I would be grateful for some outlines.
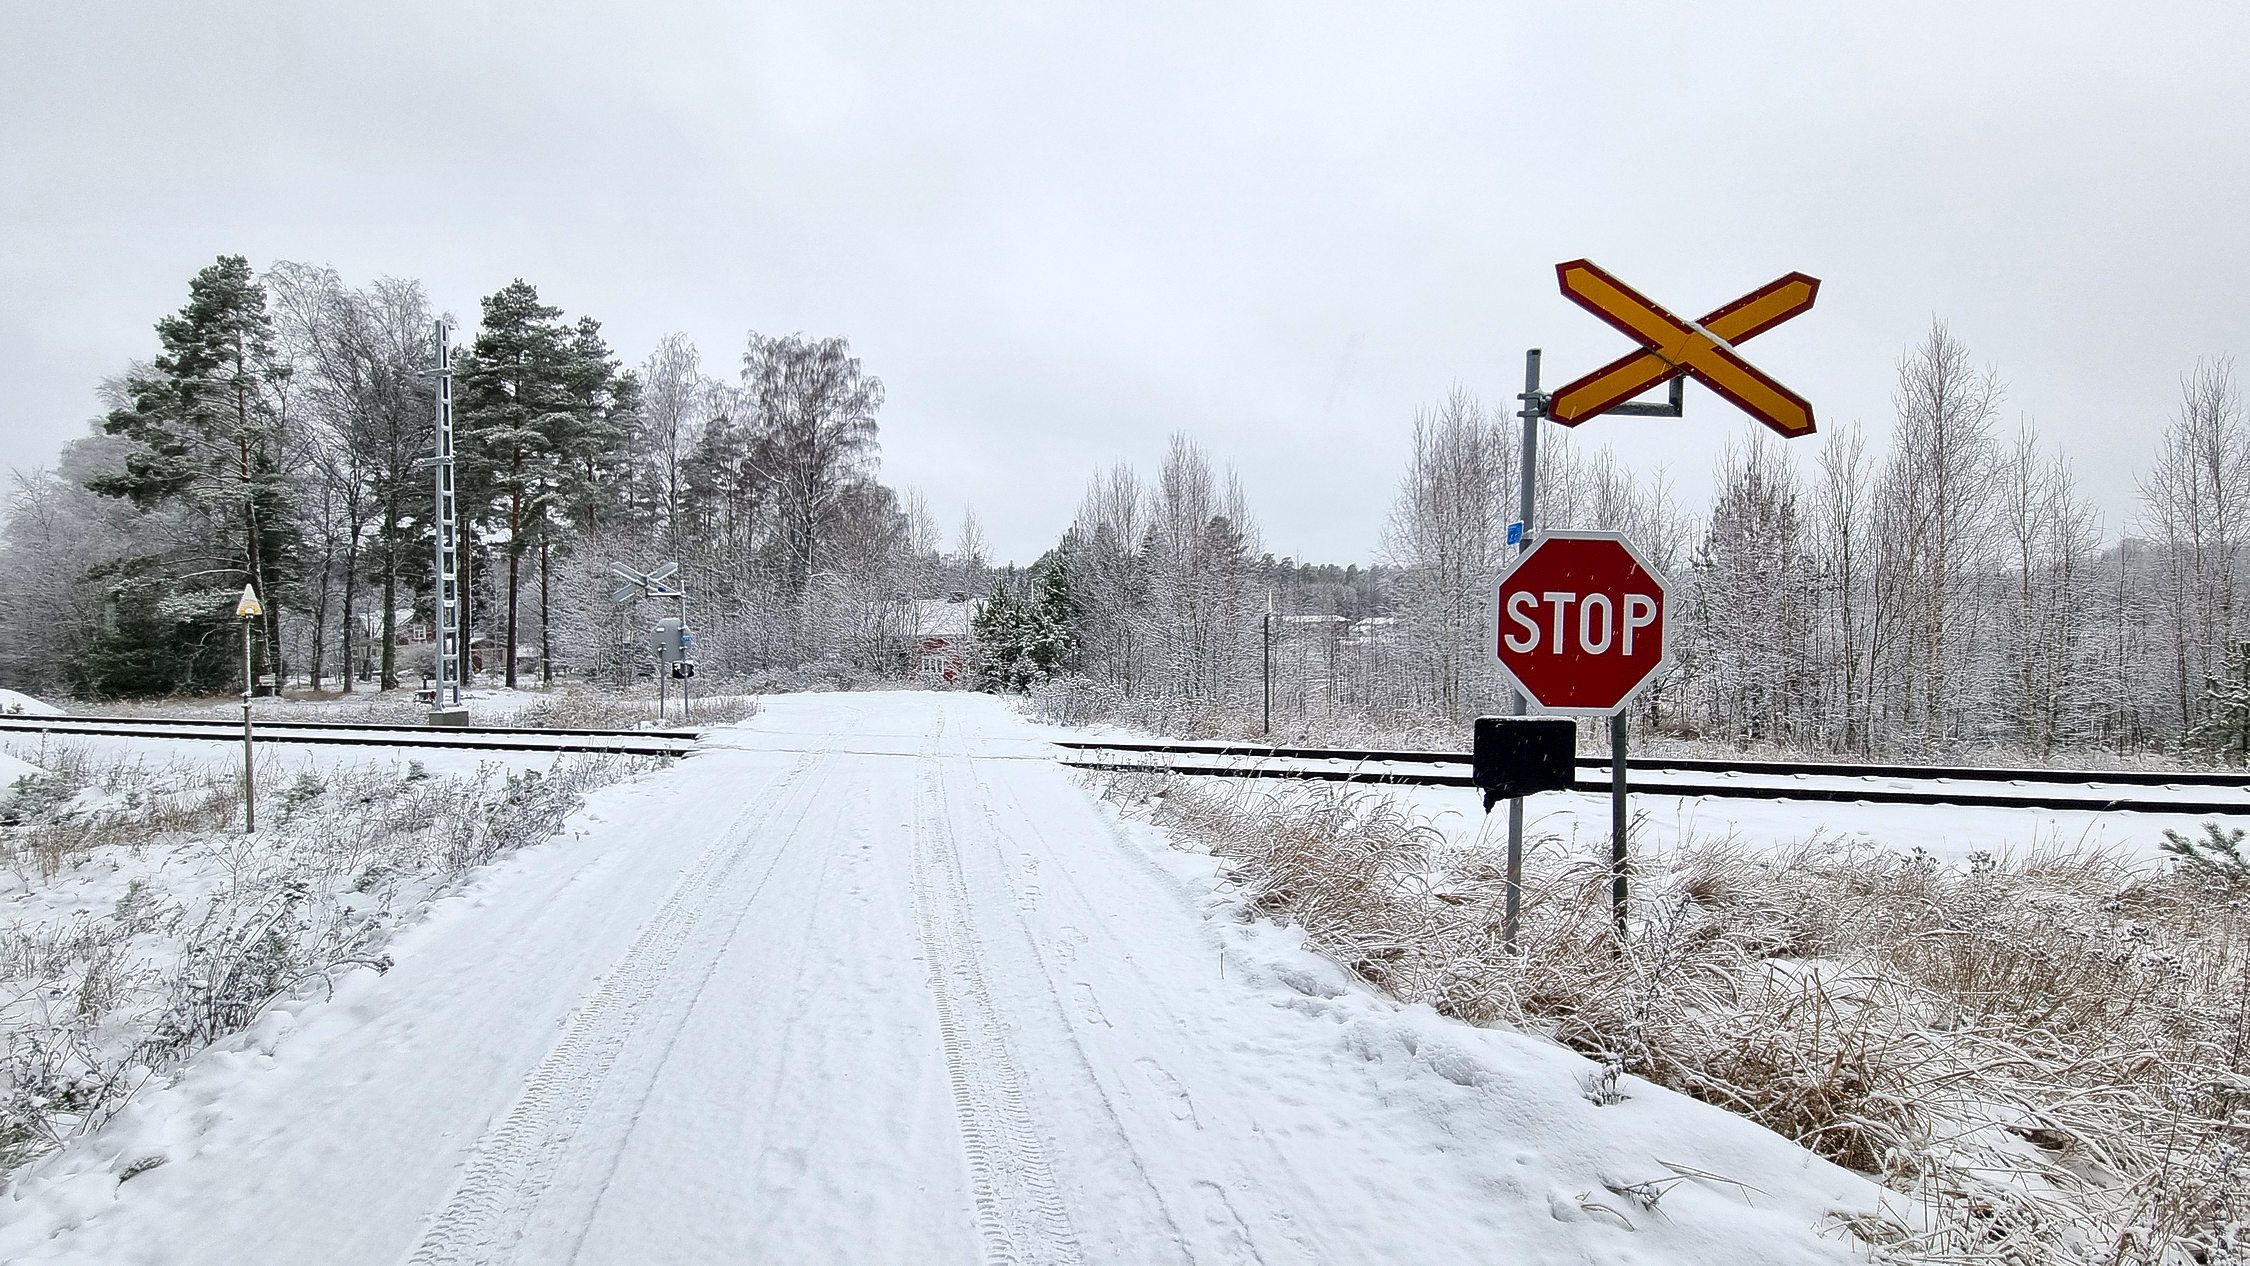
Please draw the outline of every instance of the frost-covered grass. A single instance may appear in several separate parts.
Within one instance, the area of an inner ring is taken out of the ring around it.
[[[2235,1262],[2250,1249],[2250,881],[2220,865],[2146,866],[2103,853],[2058,849],[1944,865],[1925,854],[1815,839],[1779,852],[1718,839],[1638,859],[1630,938],[1621,954],[1610,934],[1608,863],[1541,839],[1528,852],[1520,953],[1503,946],[1504,872],[1494,851],[1453,841],[1390,797],[1350,787],[1234,788],[1141,776],[1110,782],[1106,794],[1219,855],[1259,909],[1301,925],[1313,946],[1389,993],[1474,1023],[1516,1025],[1602,1058],[1608,1071],[1586,1090],[1595,1102],[1630,1092],[1629,1073],[1732,1109],[1915,1198],[1913,1221],[1859,1219],[1851,1227],[1882,1259],[1923,1262]]]
[[[96,755],[87,748],[51,746],[17,753],[43,770],[19,778],[0,801],[0,1124],[0,1172],[14,1167],[106,1122],[143,1085],[218,1038],[244,1028],[277,997],[326,990],[343,972],[388,969],[382,948],[396,929],[461,872],[554,833],[590,789],[662,763],[660,758],[564,757],[544,772],[482,765],[473,775],[431,776],[417,762],[380,762],[272,779],[259,787],[259,832],[244,836],[236,776],[190,763],[161,764]]]

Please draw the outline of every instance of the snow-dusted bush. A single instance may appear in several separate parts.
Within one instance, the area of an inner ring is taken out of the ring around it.
[[[2230,876],[2190,864],[2159,874],[2099,853],[2055,851],[1942,865],[1919,850],[1896,852],[1817,839],[1776,855],[1718,840],[1639,859],[1630,935],[1621,949],[1611,933],[1608,863],[1542,838],[1528,848],[1519,953],[1503,944],[1504,872],[1494,851],[1453,844],[1380,793],[1335,784],[1231,790],[1198,781],[1134,775],[1110,783],[1106,794],[1222,857],[1254,906],[1301,926],[1312,945],[1392,995],[1477,1023],[1503,1023],[1544,1034],[1627,1072],[1739,1112],[1828,1157],[1919,1197],[1918,1225],[1850,1221],[1879,1256],[1898,1261],[2188,1263],[2244,1260],[2250,1216],[2250,951],[2250,896]]]
[[[11,820],[0,819],[0,886],[12,890],[11,921],[0,924],[0,1168],[5,1171],[109,1120],[139,1086],[222,1036],[244,1029],[277,997],[327,989],[350,970],[387,970],[383,947],[397,926],[463,870],[554,834],[590,789],[660,763],[662,758],[563,757],[545,772],[485,765],[469,776],[432,777],[417,764],[384,763],[263,782],[257,835],[240,834],[239,784],[205,769],[95,759],[72,747],[38,753],[47,771],[9,798]]]

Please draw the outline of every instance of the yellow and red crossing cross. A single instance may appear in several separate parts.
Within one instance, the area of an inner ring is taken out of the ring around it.
[[[1586,259],[1558,264],[1558,276],[1563,294],[1641,344],[1641,348],[1555,391],[1547,415],[1563,425],[1576,425],[1684,373],[1701,382],[1786,437],[1811,434],[1816,426],[1809,402],[1742,359],[1734,346],[1813,307],[1820,281],[1795,271],[1695,321],[1682,320]]]

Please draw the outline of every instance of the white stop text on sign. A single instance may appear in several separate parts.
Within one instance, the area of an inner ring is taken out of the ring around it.
[[[1575,634],[1575,648],[1588,655],[1604,655],[1615,649],[1625,658],[1635,655],[1636,634],[1656,623],[1658,608],[1657,595],[1629,592],[1614,601],[1610,594],[1600,592],[1581,594],[1574,591],[1519,591],[1509,594],[1504,608],[1510,627],[1504,630],[1503,640],[1508,650],[1519,654],[1539,651],[1543,645],[1557,656],[1572,648],[1571,635]]]

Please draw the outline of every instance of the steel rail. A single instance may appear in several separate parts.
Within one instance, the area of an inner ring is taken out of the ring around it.
[[[2208,786],[2250,789],[2250,774],[2203,771],[2106,771],[1937,766],[1846,762],[1733,761],[1703,758],[1634,757],[1628,760],[1629,769],[1648,772],[1735,773],[1777,776],[1880,777],[1981,782],[2034,782],[2067,785],[2105,784],[2125,786]],[[1056,746],[1078,750],[1102,750],[1280,759],[1339,760],[1417,764],[1470,764],[1470,753],[1458,752],[1262,746],[1242,744],[1055,741]],[[1608,767],[1607,756],[1578,756],[1580,766]]]
[[[699,738],[703,732],[695,729],[620,729],[484,725],[436,726],[415,723],[322,721],[297,718],[256,719],[255,724],[261,729],[358,730],[385,732],[436,733],[477,733],[635,738]],[[32,716],[20,715],[0,715],[0,725],[16,722],[46,722],[99,725],[152,726],[221,726],[239,729],[240,721],[232,718],[180,717],[175,718],[87,715]]]
[[[2250,802],[2224,802],[2077,797],[2008,796],[1962,791],[1920,792],[1878,788],[1846,788],[1704,785],[1676,783],[1652,783],[1633,786],[1635,794],[1849,803],[1927,805],[2250,817]],[[1365,770],[1142,764],[1065,760],[1065,767],[1111,773],[1149,773],[1250,778],[1293,778],[1378,784],[1471,788],[1476,785],[1470,775]],[[1577,780],[1571,791],[1607,795],[1612,789],[1609,781]]]
[[[517,731],[513,741],[491,737],[459,739],[449,737],[449,730],[426,727],[400,727],[417,732],[418,736],[296,732],[260,735],[260,741],[277,744],[366,746],[464,750],[682,756],[692,753],[694,740],[683,738],[638,742],[622,739],[605,742],[585,741],[576,736],[561,736],[572,741],[552,742],[523,741],[538,732]],[[29,722],[16,718],[0,719],[0,733],[26,733],[199,741],[234,741],[240,732],[230,724],[223,730],[200,731],[159,728],[173,723],[136,727],[73,724],[69,718]],[[364,727],[343,726],[329,728],[347,731]]]

